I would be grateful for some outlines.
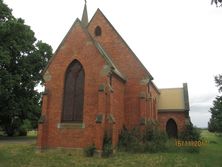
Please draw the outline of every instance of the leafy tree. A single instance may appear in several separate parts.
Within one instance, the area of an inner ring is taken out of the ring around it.
[[[5,131],[7,135],[11,136],[25,128],[29,119],[33,128],[37,127],[37,121],[40,115],[41,108],[40,101],[41,94],[34,89],[37,85],[42,83],[42,78],[41,73],[43,69],[49,60],[52,54],[52,48],[47,44],[36,40],[34,33],[29,26],[24,24],[24,20],[20,18],[16,19],[12,14],[11,11],[6,4],[3,3],[3,0],[0,0],[0,127]]]
[[[210,120],[208,124],[208,130],[212,132],[222,132],[222,96],[217,96],[215,100],[213,102],[213,106],[214,107],[210,108],[211,115],[212,113]]]
[[[222,132],[222,96],[217,96],[215,100],[213,102],[213,106],[214,107],[210,108],[211,115],[212,114],[209,122],[208,123],[208,130],[212,132]],[[219,86],[219,92],[222,92],[222,75],[219,75],[215,77],[215,81],[217,85],[218,88]]]
[[[221,7],[222,5],[222,0],[211,0],[211,5],[216,4],[217,7]]]
[[[215,77],[215,82],[217,87],[220,87],[218,88],[220,93],[221,91],[222,93],[222,74],[219,74],[219,75]]]

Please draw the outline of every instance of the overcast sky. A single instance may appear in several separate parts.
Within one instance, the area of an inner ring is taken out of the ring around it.
[[[210,5],[211,0],[129,0],[88,0],[87,7],[90,20],[97,8],[100,8],[104,14],[116,29],[153,76],[155,84],[160,88],[177,87],[182,87],[182,83],[187,82],[188,84],[191,110],[190,114],[192,122],[199,127],[207,127],[207,123],[210,117],[210,113],[208,111],[212,104],[213,99],[219,94],[214,82],[214,76],[222,72],[222,8],[218,8]],[[51,45],[55,51],[58,46],[77,17],[81,19],[84,4],[84,0],[3,0],[13,11],[14,16],[23,18],[26,24],[31,26],[31,29],[35,32],[36,38]]]

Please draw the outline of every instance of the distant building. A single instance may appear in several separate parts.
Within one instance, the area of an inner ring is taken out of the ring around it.
[[[130,128],[137,126],[144,126],[148,120],[159,120],[161,129],[167,132],[169,136],[177,136],[178,131],[184,130],[186,122],[189,122],[189,105],[187,84],[184,84],[182,88],[162,89],[158,89],[153,82],[153,77],[144,66],[100,10],[98,9],[90,21],[88,22],[87,8],[85,4],[82,20],[77,19],[74,23],[54,54],[44,71],[45,89],[43,100],[41,120],[39,126],[37,144],[39,148],[54,148],[58,147],[71,148],[83,148],[94,143],[96,146],[97,150],[102,150],[104,133],[107,129],[111,132],[113,146],[117,145],[118,141],[118,137],[123,126]]]

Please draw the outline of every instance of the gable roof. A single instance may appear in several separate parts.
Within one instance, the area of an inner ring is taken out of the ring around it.
[[[140,64],[147,73],[152,80],[153,78],[153,77],[142,63],[138,58],[136,55],[131,49],[125,41],[114,27],[109,21],[99,8],[98,8],[94,15],[88,24],[87,28],[88,26],[89,28],[89,26],[96,15],[98,13],[100,13],[104,18],[110,26],[118,36],[120,40],[121,40],[131,53],[139,64]]]
[[[121,80],[122,79],[125,83],[126,79],[122,74],[117,68],[113,62],[110,57],[100,44],[94,40],[88,31],[84,26],[81,21],[77,18],[65,36],[60,44],[51,58],[48,63],[44,70],[43,69],[42,75],[44,75],[48,68],[51,63],[64,43],[66,39],[78,23],[82,28],[83,30],[92,42],[94,45],[98,50],[101,56],[105,61],[110,68],[111,66],[111,72],[112,72],[118,76]]]
[[[127,80],[125,76],[120,72],[113,62],[110,57],[105,50],[99,43],[94,40],[93,40],[95,44],[95,45],[99,51],[100,53],[103,57],[108,65],[112,68],[112,72],[122,79],[124,81],[126,81]]]
[[[78,23],[81,24],[81,22],[78,17],[74,22],[72,26],[71,26],[69,30],[65,36],[62,41],[59,45],[55,52],[53,54],[48,63],[42,72],[42,75],[44,75],[47,70],[49,66],[50,65],[57,54],[58,52],[61,48],[68,36],[71,32],[72,30]]]

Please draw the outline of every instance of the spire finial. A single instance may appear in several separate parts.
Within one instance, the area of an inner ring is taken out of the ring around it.
[[[86,2],[87,4],[87,0],[84,0],[85,2],[84,8],[82,16],[82,20],[81,20],[84,27],[87,27],[88,23],[88,18],[87,7]]]

